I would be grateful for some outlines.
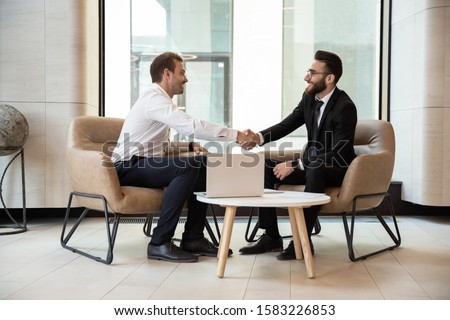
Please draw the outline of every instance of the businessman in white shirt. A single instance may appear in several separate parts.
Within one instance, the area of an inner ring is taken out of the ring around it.
[[[200,154],[204,149],[194,141],[189,144],[189,151],[195,151],[196,155],[192,157],[168,156],[169,149],[177,148],[176,144],[170,143],[169,138],[171,128],[184,135],[210,141],[242,141],[250,139],[241,132],[208,121],[195,119],[179,109],[172,101],[173,95],[182,94],[187,80],[182,58],[177,53],[165,52],[154,59],[150,67],[150,72],[153,82],[147,91],[135,103],[126,118],[116,147],[112,154],[121,185],[153,188],[166,187],[159,219],[147,249],[147,257],[151,259],[179,262],[192,262],[198,260],[198,255],[217,256],[218,248],[204,237],[203,231],[206,217],[207,204],[198,202],[193,192],[205,190],[206,179],[205,156]],[[176,246],[172,240],[181,212],[186,201],[188,202],[188,212],[180,247]]]

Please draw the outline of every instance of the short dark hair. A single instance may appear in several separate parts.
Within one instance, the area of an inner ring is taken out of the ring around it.
[[[173,72],[174,72],[176,65],[175,60],[182,62],[183,60],[177,53],[169,52],[164,52],[156,57],[152,62],[150,66],[150,73],[153,83],[157,83],[162,81],[162,78],[164,71],[166,68]]]
[[[334,53],[326,51],[318,50],[315,54],[314,59],[325,63],[328,72],[335,75],[335,85],[339,80],[342,75],[343,71],[343,69],[342,62],[338,55]]]

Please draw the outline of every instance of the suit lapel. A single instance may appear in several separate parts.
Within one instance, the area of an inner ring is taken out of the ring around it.
[[[307,103],[307,107],[305,109],[305,122],[307,126],[308,140],[308,141],[312,139],[313,130],[314,114],[315,97],[313,94],[312,97]]]

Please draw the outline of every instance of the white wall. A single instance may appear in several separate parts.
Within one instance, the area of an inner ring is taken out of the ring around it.
[[[390,103],[391,119],[396,135],[396,162],[393,179],[403,182],[403,200],[418,204],[434,206],[450,206],[450,174],[450,0],[393,0],[392,17],[391,99]]]
[[[68,181],[65,158],[66,132],[71,119],[75,116],[89,114],[98,115],[98,19],[97,2],[89,0],[1,0],[0,8],[0,104],[10,104],[24,114],[28,121],[30,134],[25,146],[26,207],[66,207],[70,189]],[[20,175],[20,160],[9,169],[3,185],[3,196],[9,209],[22,207]],[[10,158],[0,156],[0,173]]]

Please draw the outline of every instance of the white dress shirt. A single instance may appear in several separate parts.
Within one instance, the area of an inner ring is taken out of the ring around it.
[[[112,158],[113,162],[129,160],[134,155],[149,157],[165,156],[166,152],[166,147],[169,141],[170,127],[178,132],[187,136],[205,140],[221,140],[236,141],[238,131],[234,129],[226,128],[220,125],[204,120],[195,119],[179,109],[173,102],[169,95],[157,84],[153,83],[148,90],[135,103],[126,118],[118,140],[117,145],[113,151]]]

